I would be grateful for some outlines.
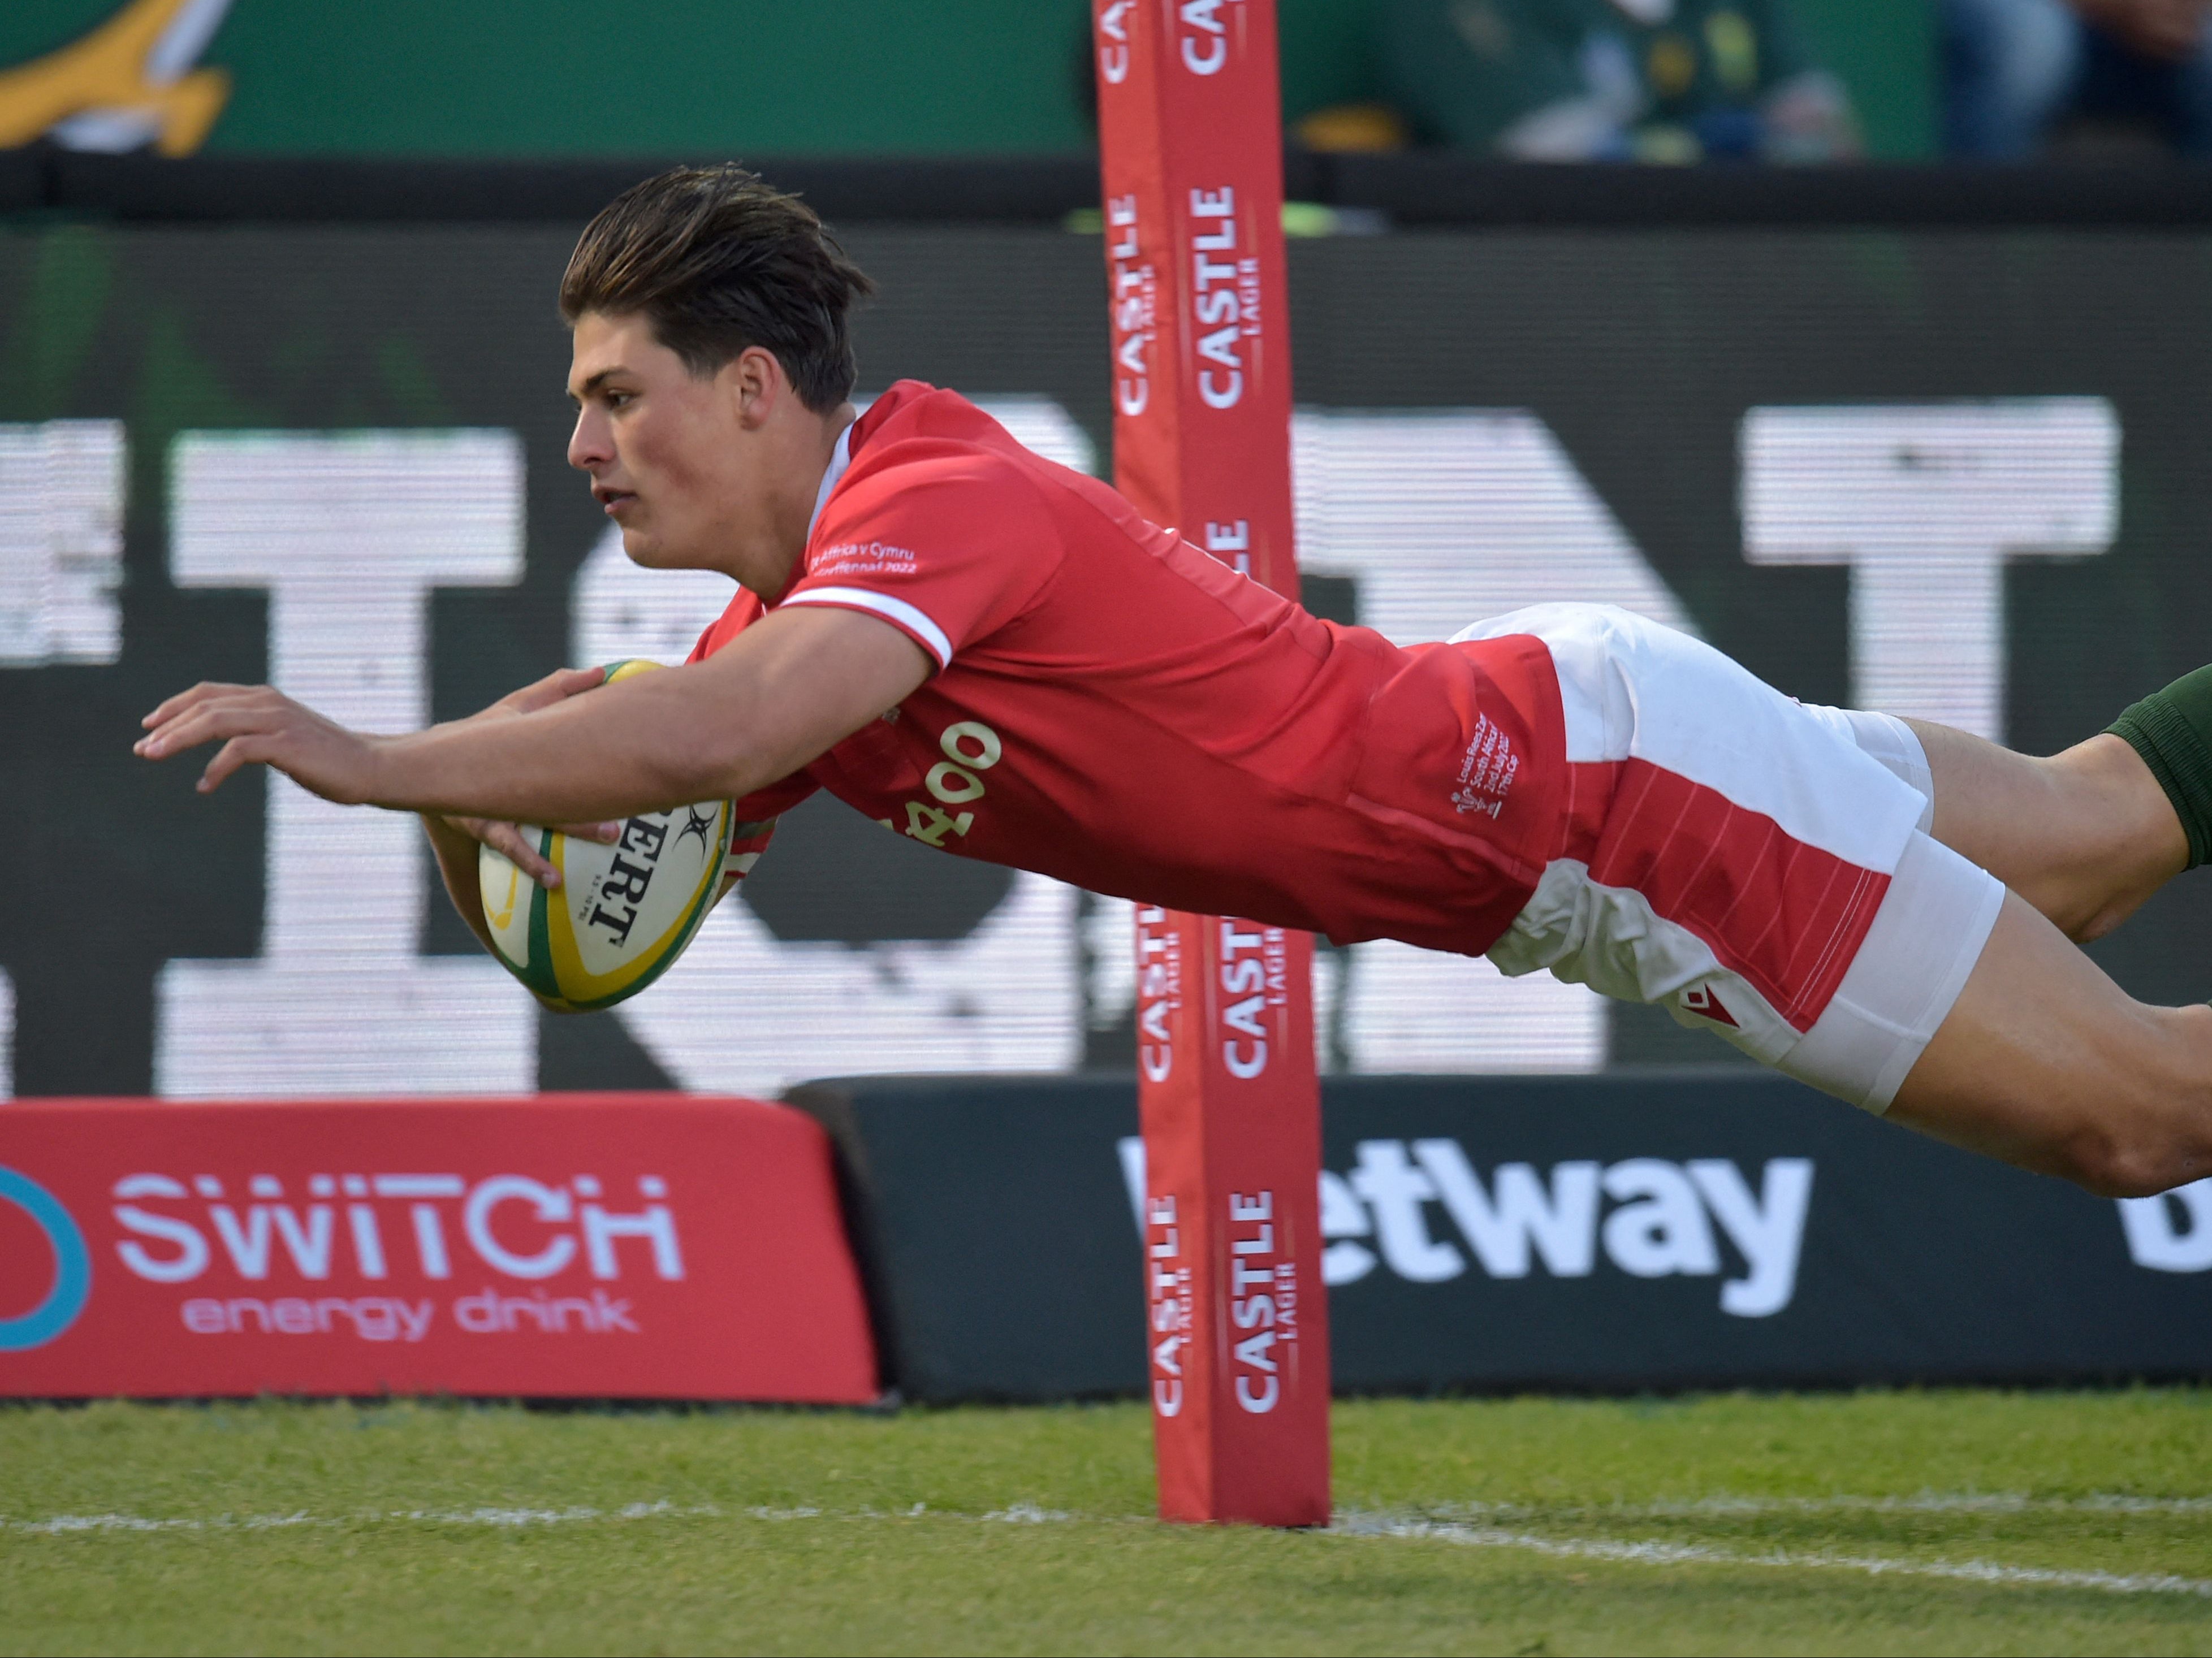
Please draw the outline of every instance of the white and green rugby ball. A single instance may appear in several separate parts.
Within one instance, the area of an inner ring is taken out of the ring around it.
[[[731,802],[720,801],[631,817],[613,845],[572,838],[553,830],[525,826],[523,831],[563,877],[561,887],[548,892],[489,846],[480,848],[479,875],[483,912],[501,963],[545,1004],[562,1011],[588,1011],[614,1005],[650,986],[682,953],[719,897],[735,820]],[[609,665],[607,684],[658,667],[658,663],[634,659]]]

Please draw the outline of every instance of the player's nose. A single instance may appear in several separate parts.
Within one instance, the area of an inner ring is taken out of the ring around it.
[[[572,467],[593,473],[613,460],[611,434],[605,420],[595,418],[592,410],[586,408],[580,411],[567,451],[567,459]]]

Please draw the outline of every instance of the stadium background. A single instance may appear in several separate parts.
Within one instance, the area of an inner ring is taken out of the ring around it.
[[[2195,1650],[2203,1646],[2212,1185],[2116,1204],[1913,1137],[1740,1064],[1649,1011],[1370,948],[1323,955],[1322,1280],[1330,1291],[1337,1521],[1326,1533],[1152,1527],[1151,1410],[892,1408],[908,1402],[1100,1400],[1141,1388],[1143,1141],[1137,1136],[1124,1004],[1126,917],[1079,894],[911,848],[817,802],[681,975],[623,1013],[543,1020],[445,914],[406,823],[332,811],[252,779],[202,800],[126,753],[154,698],[202,674],[272,675],[347,718],[384,729],[464,712],[555,662],[674,653],[720,600],[712,584],[628,579],[563,460],[565,359],[550,298],[577,228],[616,189],[672,159],[750,158],[806,192],[885,283],[859,325],[865,386],[916,374],[971,391],[1031,443],[1104,472],[1097,174],[1073,0],[693,0],[615,15],[574,1],[23,0],[0,9],[0,795],[14,809],[0,904],[0,1095],[361,1093],[357,1102],[197,1106],[27,1099],[1,1113],[0,1391],[26,1396],[264,1391],[191,1410],[116,1402],[0,1409],[0,1649]],[[2200,432],[2211,199],[2204,174],[2154,165],[1974,170],[1504,167],[1437,155],[1289,155],[1300,512],[1309,602],[1406,638],[1533,596],[1611,597],[1693,627],[1796,695],[1934,708],[2033,749],[2079,737],[2145,688],[2212,657]],[[411,1349],[436,1398],[308,1400],[393,1390],[398,1351],[363,1323],[422,1296],[463,1348],[463,1302],[606,1291],[656,1336],[611,1385],[689,1398],[852,1396],[762,1378],[866,1318],[877,1409],[541,1410],[488,1396],[611,1386],[538,1318],[491,1350]],[[1849,84],[1875,157],[1919,161],[1936,133],[1933,0],[1793,0],[1815,47]],[[1362,21],[1384,0],[1282,0],[1286,115],[1375,95]],[[2141,993],[2211,992],[2204,896],[2188,881],[2097,953]],[[401,1090],[815,1084],[785,1105],[605,1095],[424,1103]],[[479,1203],[572,1191],[617,1206],[504,1234],[520,1260],[477,1240]],[[857,1266],[865,1309],[738,1235],[811,1203],[811,1245],[832,1277]],[[78,50],[120,19],[179,26],[156,67]],[[455,1171],[375,1178],[392,1276],[371,1268],[345,1169]],[[179,1297],[231,1294],[232,1340],[212,1345]],[[778,1123],[808,1177],[718,1130]],[[679,1228],[690,1278],[665,1270],[659,1223]],[[439,1284],[429,1238],[457,1246],[459,1279]]]
[[[395,823],[321,808],[287,820],[252,780],[202,801],[184,768],[144,768],[126,749],[138,713],[195,677],[259,679],[279,650],[374,722],[460,715],[564,660],[681,653],[722,598],[713,580],[638,580],[565,465],[564,340],[550,299],[573,225],[135,224],[18,219],[0,239],[0,786],[17,815],[17,878],[0,916],[0,959],[14,987],[13,1085],[19,1093],[201,1094],[677,1085],[767,1091],[811,1075],[890,1069],[1055,1072],[1128,1064],[1127,908],[902,843],[823,796],[794,814],[751,883],[665,984],[617,1014],[541,1021],[473,948]],[[2087,416],[2063,454],[2019,450],[2019,488],[2063,473],[2117,504],[2117,533],[2075,526],[2073,557],[2014,557],[1993,586],[1953,586],[1920,652],[1923,695],[1970,711],[1990,688],[1970,647],[1978,630],[2002,645],[1995,721],[2016,744],[2047,751],[2089,734],[2142,690],[2212,656],[2203,571],[2208,238],[2191,229],[1609,228],[1595,208],[1583,223],[1549,229],[1432,228],[1297,240],[1291,254],[1302,555],[1316,608],[1419,639],[1529,599],[1609,598],[1690,626],[1796,696],[1853,701],[1851,574],[1843,563],[1750,564],[1741,509],[1750,467],[1780,499],[1818,502],[1838,480],[1754,459],[1744,436],[1753,410],[1871,406],[1909,428],[1931,404],[1966,419]],[[1047,452],[1103,471],[1109,440],[1097,238],[1052,225],[860,222],[844,234],[884,290],[858,325],[864,385],[915,375],[981,397]],[[1323,1065],[1339,1072],[1559,1070],[1727,1060],[1721,1044],[1541,979],[1509,986],[1485,965],[1376,944],[1322,957]],[[2212,995],[2206,895],[2182,883],[2097,953],[2131,991],[2170,1002]],[[392,500],[447,486],[464,491],[471,531],[416,578],[365,556]],[[1996,493],[1936,455],[1928,511],[2002,511]],[[274,537],[323,548],[274,602],[252,550]],[[278,471],[308,482],[237,505]]]
[[[679,0],[627,14],[611,51],[605,9],[580,0],[461,6],[406,0],[367,8],[327,0],[195,0],[213,29],[201,61],[230,76],[229,100],[205,142],[216,154],[520,156],[661,155],[694,149],[786,154],[1066,153],[1091,144],[1085,9],[1079,0],[850,0],[801,8],[769,0]],[[1934,28],[1923,0],[1798,0],[1795,9],[1811,46],[1850,86],[1873,155],[1895,160],[1933,151]],[[1285,0],[1279,8],[1285,118],[1377,95],[1377,72],[1367,32],[1373,0]],[[0,66],[22,64],[81,39],[120,9],[121,0],[17,0],[0,14]]]
[[[0,125],[59,137],[0,159],[0,786],[18,807],[20,875],[0,914],[0,1090],[198,1095],[676,1085],[768,1092],[811,1076],[870,1070],[1075,1072],[1121,1069],[1130,1058],[1127,907],[905,845],[823,798],[807,805],[671,980],[615,1015],[544,1019],[474,952],[401,824],[312,805],[281,782],[197,799],[185,770],[135,765],[125,743],[144,707],[191,678],[282,677],[373,727],[461,714],[561,661],[680,653],[723,597],[712,580],[644,581],[625,567],[568,468],[553,282],[580,219],[623,181],[671,155],[744,154],[812,195],[884,289],[858,324],[865,386],[911,374],[981,396],[1040,448],[1103,473],[1111,459],[1081,9],[993,1],[656,8],[605,51],[587,7],[356,9],[260,0],[28,0],[0,15]],[[2093,732],[2135,695],[2212,654],[2197,589],[2205,203],[2192,185],[2034,175],[1525,173],[1432,156],[1293,155],[1290,193],[1306,201],[1291,258],[1302,557],[1314,608],[1413,640],[1537,598],[1608,598],[1697,630],[1793,695],[1945,715],[2043,750]],[[1730,1060],[1721,1044],[1570,987],[1379,944],[1320,957],[1321,1062],[1331,1072],[1556,1070]],[[1849,83],[1876,157],[1924,156],[1934,129],[1931,11],[1916,0],[1799,0],[1802,27]],[[167,20],[176,74],[208,78],[215,114],[183,162],[82,153],[144,142],[100,111],[132,93],[75,67],[100,29],[138,15]],[[1364,0],[1285,0],[1285,116],[1375,95]],[[2130,990],[2170,1000],[2207,994],[2203,897],[2185,883],[2099,951]],[[1805,468],[1771,441],[1863,405],[1895,514],[1938,513],[1960,543],[1942,558],[1856,510],[1867,477]],[[1756,496],[1820,542],[1762,550],[1741,509]],[[452,508],[445,531],[406,522],[408,496]]]

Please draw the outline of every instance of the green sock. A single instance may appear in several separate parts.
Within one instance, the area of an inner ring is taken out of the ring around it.
[[[2128,708],[2106,731],[2124,739],[2137,751],[2172,803],[2188,839],[2191,869],[2212,859],[2212,665],[2198,669]]]

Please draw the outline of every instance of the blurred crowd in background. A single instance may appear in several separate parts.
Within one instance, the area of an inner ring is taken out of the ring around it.
[[[616,16],[592,0],[535,0],[529,7],[461,6],[430,0],[9,0],[0,7],[0,146],[45,141],[90,149],[502,156],[1069,152],[1092,138],[1089,4],[1080,0],[668,0]],[[2212,0],[1279,0],[1286,118],[1294,141],[1323,150],[1443,149],[1533,161],[1770,161],[2203,154],[2212,143]]]
[[[1850,85],[1826,58],[1792,0],[1376,0],[1370,10],[1378,100],[1314,112],[1299,123],[1300,136],[1319,149],[1443,146],[1533,161],[1689,161],[1741,158],[1808,163],[1858,158],[1866,149]],[[1954,158],[2017,161],[2051,152],[2204,154],[2212,145],[2212,0],[1933,0],[1917,41],[1908,14],[1895,34],[1895,50],[1906,54],[1932,37],[1940,149]]]

